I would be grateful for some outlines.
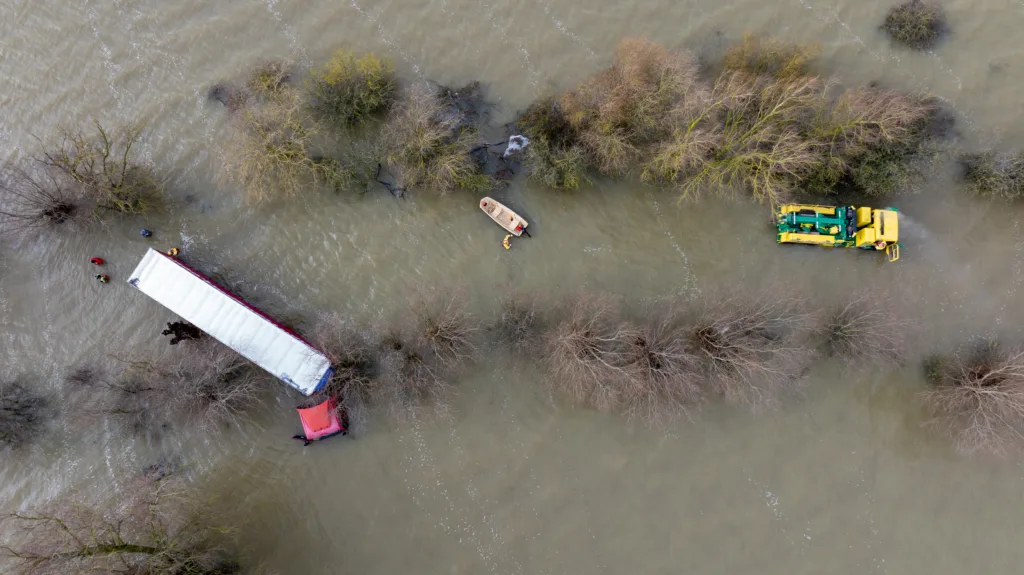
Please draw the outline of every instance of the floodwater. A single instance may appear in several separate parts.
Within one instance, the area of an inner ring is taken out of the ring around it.
[[[478,79],[488,85],[498,125],[541,94],[565,88],[606,64],[619,37],[642,36],[712,58],[746,31],[821,44],[821,70],[852,84],[868,82],[937,94],[957,113],[959,145],[1024,146],[1024,52],[1019,41],[1024,2],[1009,0],[944,1],[953,33],[936,51],[919,54],[893,47],[877,29],[889,3],[851,0],[639,0],[633,1],[495,0],[220,0],[0,0],[0,156],[20,159],[58,125],[146,120],[145,155],[170,175],[175,208],[170,216],[118,224],[98,233],[0,244],[0,356],[4,373],[26,373],[53,392],[67,367],[138,345],[164,350],[157,335],[170,314],[122,282],[148,246],[180,246],[186,255],[286,321],[306,323],[331,310],[363,321],[408,310],[410,295],[424,288],[461,289],[481,316],[495,311],[495,294],[510,284],[557,298],[582,289],[616,293],[632,304],[677,293],[694,297],[740,285],[801,286],[818,306],[854,292],[872,291],[899,298],[919,326],[912,336],[916,357],[978,334],[1022,341],[1023,209],[965,198],[956,191],[954,165],[937,168],[919,195],[893,199],[903,212],[903,258],[893,266],[870,254],[776,246],[764,206],[711,200],[677,206],[672,194],[629,184],[599,183],[576,194],[556,194],[522,181],[500,194],[530,218],[535,237],[501,250],[502,234],[466,196],[393,198],[384,191],[358,199],[313,193],[289,205],[246,207],[238,190],[213,184],[224,137],[224,111],[204,98],[211,83],[239,77],[259,58],[285,57],[309,66],[341,46],[387,54],[408,82],[426,78],[453,85]],[[824,363],[811,369],[805,393],[776,412],[754,414],[712,405],[691,422],[656,432],[629,426],[622,419],[552,404],[542,390],[543,375],[533,366],[500,356],[461,379],[451,420],[414,420],[398,428],[374,421],[355,440],[338,439],[303,450],[295,441],[294,397],[282,396],[254,425],[212,436],[175,428],[151,444],[116,435],[108,421],[68,424],[41,445],[0,458],[0,506],[34,505],[65,491],[110,492],[118,479],[162,457],[179,458],[238,518],[245,562],[281,573],[588,573],[835,573],[1016,573],[1023,562],[1021,467],[1012,461],[966,460],[921,428],[916,360],[903,370],[851,375]],[[97,285],[87,262],[95,254],[108,260],[112,285]],[[149,242],[136,233],[143,224],[156,232]]]

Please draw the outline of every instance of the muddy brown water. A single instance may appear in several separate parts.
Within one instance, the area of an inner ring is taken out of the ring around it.
[[[959,142],[966,147],[1024,145],[1024,58],[1017,34],[1024,22],[1024,1],[944,1],[954,33],[934,52],[918,54],[892,47],[876,28],[889,4],[848,0],[567,2],[563,0],[288,1],[6,0],[0,3],[0,141],[7,160],[33,153],[36,135],[94,117],[109,123],[142,117],[150,127],[143,146],[148,158],[171,173],[176,206],[172,216],[118,224],[101,233],[0,246],[0,354],[5,372],[32,374],[39,385],[54,391],[67,365],[101,359],[126,346],[166,347],[156,336],[172,315],[122,283],[148,246],[178,247],[285,321],[307,321],[332,310],[366,321],[402,309],[415,289],[458,286],[481,315],[494,312],[496,292],[510,283],[557,298],[581,288],[611,292],[635,303],[675,294],[697,296],[739,285],[802,286],[818,305],[853,291],[878,290],[899,298],[917,321],[913,347],[922,354],[976,334],[1022,339],[1022,210],[957,195],[954,165],[935,169],[921,194],[894,199],[903,212],[903,259],[893,266],[867,254],[776,246],[763,206],[714,200],[679,206],[672,195],[631,184],[598,183],[577,194],[555,194],[522,181],[499,195],[530,218],[534,238],[500,249],[502,234],[466,196],[392,198],[384,192],[357,199],[312,193],[298,202],[255,209],[244,205],[237,190],[213,184],[225,115],[204,97],[212,82],[237,77],[258,58],[285,56],[308,66],[342,45],[391,56],[404,79],[487,83],[499,122],[547,91],[566,88],[606,64],[617,39],[635,34],[711,56],[748,31],[821,44],[821,70],[851,83],[872,82],[939,95],[958,113]],[[1023,561],[1021,468],[1013,462],[966,461],[923,430],[915,396],[922,384],[916,367],[852,377],[825,363],[810,371],[806,393],[776,412],[756,415],[712,405],[691,423],[656,432],[630,427],[617,418],[550,404],[535,366],[499,357],[460,380],[456,415],[448,421],[415,420],[399,428],[372,423],[358,440],[339,439],[304,450],[288,438],[297,430],[292,398],[282,397],[252,426],[213,437],[177,428],[150,442],[120,436],[109,422],[66,423],[43,443],[0,460],[0,506],[31,506],[72,489],[101,496],[117,489],[117,481],[162,457],[176,457],[238,517],[246,561],[284,573],[930,573],[1016,573]],[[114,283],[96,285],[87,258],[104,256]],[[149,242],[136,233],[143,224],[156,232]]]

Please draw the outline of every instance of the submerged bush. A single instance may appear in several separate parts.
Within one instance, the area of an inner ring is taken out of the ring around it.
[[[909,0],[891,9],[887,15],[882,27],[894,40],[914,49],[928,49],[935,45],[946,29],[945,14],[940,4],[932,0]]]
[[[1018,152],[1006,153],[997,153],[993,151],[962,155],[960,160],[964,167],[964,178],[967,189],[974,194],[1007,200],[1015,200],[1024,196],[1024,154]]]
[[[390,109],[397,96],[397,81],[390,62],[371,54],[356,55],[339,49],[325,65],[310,71],[309,88],[313,98],[313,108],[324,120],[339,128],[345,128],[357,125]]]
[[[763,297],[730,297],[710,300],[704,303],[696,319],[688,328],[688,338],[701,369],[713,392],[722,396],[729,402],[747,405],[754,409],[773,405],[787,392],[796,387],[812,354],[803,339],[809,318],[797,299],[767,293]]]
[[[46,147],[39,161],[60,185],[80,188],[82,196],[87,197],[94,203],[96,216],[101,217],[107,214],[142,215],[158,211],[163,205],[163,184],[156,172],[139,157],[136,148],[142,136],[142,125],[137,123],[124,126],[115,131],[108,131],[98,122],[94,122],[94,131],[61,129],[59,142]]]
[[[40,229],[66,226],[82,219],[86,214],[84,203],[80,190],[63,182],[47,173],[32,173],[16,168],[12,168],[0,173],[0,232],[22,233]]]
[[[284,60],[265,60],[258,63],[250,74],[246,85],[250,93],[258,97],[266,98],[281,94],[286,88],[290,78],[291,63]]]
[[[985,452],[1004,454],[1019,450],[1024,441],[1024,350],[1004,348],[993,342],[966,346],[952,353],[934,356],[925,361],[925,369],[931,388],[923,394],[926,405],[933,411],[932,427],[953,437],[958,450],[964,453]]]
[[[848,362],[874,366],[884,363],[900,363],[905,359],[907,323],[894,307],[877,295],[854,298],[827,310],[823,327],[826,350],[830,356],[836,357]]]
[[[46,424],[50,413],[50,401],[44,396],[17,380],[5,380],[0,382],[0,446],[20,447],[34,439],[42,430]]]
[[[482,168],[471,153],[479,141],[475,114],[450,101],[446,96],[446,91],[424,86],[417,86],[410,90],[400,102],[385,126],[383,135],[388,166],[396,178],[398,188],[402,190],[415,189],[433,190],[443,194],[457,190],[465,190],[477,193],[489,191],[494,185],[492,178],[483,172]]]
[[[500,307],[499,316],[494,327],[498,342],[501,346],[515,352],[523,352],[533,349],[538,346],[541,326],[539,317],[540,313],[533,297],[527,293],[513,292],[502,295],[499,302]]]
[[[767,75],[782,78],[804,76],[808,75],[810,64],[817,52],[817,48],[809,45],[793,44],[770,38],[761,38],[748,35],[739,43],[727,49],[722,61],[723,69],[731,71],[742,71],[758,75]]]
[[[251,100],[232,116],[233,135],[226,143],[223,151],[227,178],[242,186],[248,200],[257,203],[276,199],[297,197],[308,186],[326,186],[339,190],[349,187],[354,177],[352,171],[340,160],[324,156],[318,147],[320,133],[318,125],[309,114],[298,89],[283,83],[274,90],[264,91],[263,97]]]

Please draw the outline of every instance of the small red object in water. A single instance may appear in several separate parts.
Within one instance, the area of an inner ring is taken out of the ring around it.
[[[90,259],[90,262],[95,265],[102,265],[105,263],[103,259],[98,257],[94,257]]]

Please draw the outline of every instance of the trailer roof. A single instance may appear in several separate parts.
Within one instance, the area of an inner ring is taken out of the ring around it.
[[[330,362],[323,354],[303,339],[204,276],[173,257],[153,249],[149,249],[128,280],[130,284],[170,310],[304,394],[311,395],[325,383],[331,372]]]

